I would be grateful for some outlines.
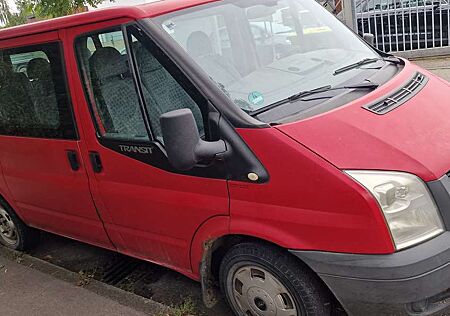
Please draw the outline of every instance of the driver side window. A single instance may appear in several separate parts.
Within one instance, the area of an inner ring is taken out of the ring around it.
[[[178,109],[187,108],[192,111],[198,127],[200,136],[204,138],[204,119],[198,103],[203,102],[203,98],[194,92],[195,88],[185,89],[188,84],[187,80],[178,69],[179,75],[172,75],[177,69],[170,71],[170,68],[176,68],[163,52],[147,37],[133,27],[129,27],[126,35],[119,29],[89,35],[78,38],[76,42],[77,53],[83,76],[86,94],[90,100],[93,115],[100,137],[136,141],[148,141],[151,134],[153,139],[163,143],[162,134],[159,119],[162,114]],[[199,96],[196,100],[191,95]]]
[[[107,31],[82,37],[77,40],[76,44],[79,61],[82,67],[86,93],[89,97],[92,107],[92,111],[101,137],[131,140],[149,140],[148,134],[142,114],[140,100],[129,64],[124,36],[120,30]]]
[[[132,53],[135,61],[138,77],[140,78],[146,111],[148,114],[153,134],[158,140],[162,141],[162,133],[159,119],[162,114],[175,110],[187,108],[190,109],[194,116],[201,137],[204,137],[204,121],[201,110],[195,101],[186,91],[178,81],[184,79],[173,75],[166,69],[172,65],[165,55],[154,43],[150,41],[136,30],[131,27],[129,37]],[[161,61],[167,61],[166,68]]]

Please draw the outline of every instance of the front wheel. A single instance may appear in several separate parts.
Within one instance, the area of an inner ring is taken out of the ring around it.
[[[235,314],[239,316],[320,316],[330,315],[330,296],[328,291],[315,275],[288,253],[276,247],[258,243],[243,243],[232,247],[223,259],[220,269],[220,278],[222,290]]]

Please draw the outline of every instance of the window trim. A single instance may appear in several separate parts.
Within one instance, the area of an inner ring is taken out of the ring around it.
[[[129,63],[130,67],[130,71],[133,78],[138,96],[141,114],[143,117],[146,129],[149,136],[150,141],[158,141],[156,137],[150,120],[150,116],[148,112],[148,108],[146,102],[143,91],[143,83],[139,74],[137,70],[137,62],[130,43],[130,39],[132,34],[128,32],[128,27],[135,23],[128,23],[126,24],[122,24],[121,29],[124,36],[125,47],[127,52],[127,59]]]
[[[65,54],[63,42],[60,40],[56,42],[59,44],[59,49],[62,59],[61,58],[62,66],[62,71],[63,77],[65,81],[65,86],[67,98],[67,105],[69,108],[70,115],[72,120],[74,131],[74,136],[73,140],[77,140],[76,141],[80,140],[80,136],[77,123],[75,114],[73,101],[71,91],[69,84],[69,80],[67,71],[66,58],[66,54]]]
[[[0,51],[13,51],[22,49],[56,44],[56,50],[59,56],[61,75],[64,80],[64,86],[67,111],[67,124],[70,120],[73,135],[69,137],[56,137],[28,135],[9,135],[0,132],[0,137],[16,137],[27,138],[42,139],[62,141],[76,141],[80,140],[80,136],[74,110],[72,97],[67,70],[66,56],[62,40],[47,40],[49,41],[38,42],[25,45],[16,46],[0,48]],[[45,129],[46,132],[53,131],[56,133],[63,130],[59,128],[59,130]],[[57,97],[57,106],[60,114],[61,105]]]

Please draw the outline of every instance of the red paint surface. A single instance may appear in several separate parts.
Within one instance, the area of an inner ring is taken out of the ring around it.
[[[234,233],[255,236],[275,243],[286,248],[358,253],[389,253],[394,251],[390,236],[378,206],[368,193],[339,170],[304,147],[274,128],[269,129],[240,129],[239,133],[266,167],[270,175],[270,180],[267,184],[259,185],[230,182],[231,214],[230,232]]]
[[[0,31],[0,41],[12,38],[17,38],[25,35],[36,34],[78,26],[113,20],[118,18],[141,19],[149,17],[153,17],[175,11],[188,8],[194,6],[213,2],[218,0],[165,0],[156,2],[134,6],[115,7],[76,14],[44,21],[36,22],[15,27],[7,28]]]
[[[303,121],[284,125],[278,128],[338,167],[344,169],[374,169],[404,171],[418,175],[425,181],[436,180],[450,170],[450,104],[449,85],[418,67],[407,62],[405,69],[390,81],[381,87],[365,96],[335,110]],[[385,115],[376,115],[360,107],[390,93],[395,88],[402,86],[416,71],[427,73],[430,78],[424,89],[403,105]]]

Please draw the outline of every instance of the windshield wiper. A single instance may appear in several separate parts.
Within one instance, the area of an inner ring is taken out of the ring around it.
[[[340,68],[336,69],[333,74],[336,75],[347,71],[353,69],[360,67],[360,66],[376,62],[383,59],[379,58],[365,58],[359,61]]]
[[[340,68],[336,70],[335,70],[333,74],[336,75],[347,71],[353,69],[357,68],[363,65],[365,65],[376,62],[380,60],[382,60],[394,64],[399,65],[397,64],[402,64],[402,61],[398,58],[392,55],[391,55],[381,58],[367,58],[363,59],[360,61]]]
[[[370,82],[366,82],[368,83],[363,83],[359,84],[342,86],[337,87],[333,87],[330,85],[324,86],[310,90],[300,92],[287,98],[290,102],[297,100],[304,97],[323,92],[330,91],[345,89],[374,89],[378,88],[379,84]]]
[[[285,103],[292,102],[311,95],[325,92],[330,91],[345,89],[367,89],[372,90],[378,88],[380,84],[369,82],[365,82],[359,84],[342,86],[334,87],[330,85],[323,86],[309,90],[299,92],[285,99],[279,101],[257,110],[252,111],[248,114],[253,115],[257,115],[263,112],[265,112]]]

